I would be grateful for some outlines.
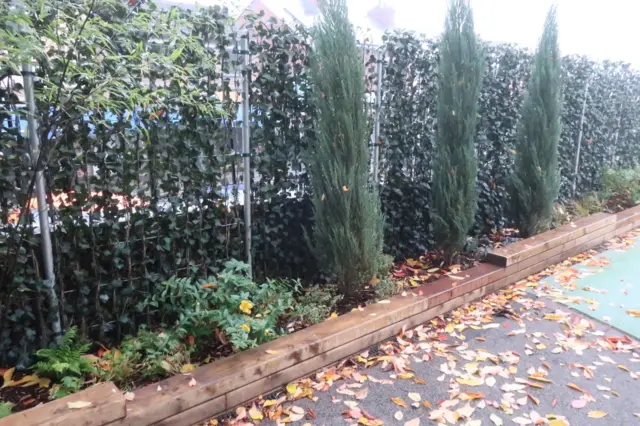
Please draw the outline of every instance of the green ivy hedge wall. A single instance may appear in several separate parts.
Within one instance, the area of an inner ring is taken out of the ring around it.
[[[240,104],[236,95],[242,74],[237,35],[229,30],[229,16],[222,8],[163,12],[122,6],[78,42],[75,50],[79,64],[65,75],[65,54],[55,49],[35,53],[39,59],[37,91],[41,128],[52,147],[45,171],[49,193],[76,193],[67,207],[51,208],[57,288],[61,302],[64,326],[79,325],[82,332],[104,343],[117,341],[143,324],[154,325],[154,313],[138,309],[139,302],[170,276],[205,276],[215,273],[226,258],[243,258],[243,207],[227,202],[220,189],[233,193],[244,182],[240,159],[233,147],[233,125]],[[263,21],[255,17],[252,25],[250,74],[254,269],[257,277],[300,277],[312,282],[319,277],[305,237],[312,220],[305,151],[314,141],[308,65],[311,37],[305,28]],[[431,183],[438,55],[437,41],[425,39],[405,30],[387,33],[381,47],[365,52],[370,93],[375,93],[375,59],[383,62],[380,169],[380,195],[386,219],[385,250],[399,259],[418,255],[433,246],[429,204]],[[26,160],[29,152],[18,122],[25,119],[15,92],[3,84],[0,88],[0,302],[0,363],[28,365],[30,354],[50,341],[43,290],[39,238],[32,211],[25,209],[22,226],[8,225],[10,212],[25,208],[33,173]],[[597,187],[602,166],[627,167],[640,163],[640,73],[623,64],[591,61],[578,55],[562,58],[565,76],[563,128],[560,150],[562,177],[561,200],[567,201]],[[487,70],[481,95],[477,142],[479,207],[474,233],[478,235],[507,226],[505,179],[512,166],[514,136],[532,53],[513,45],[486,43]],[[64,114],[47,114],[55,103],[56,83],[66,79],[74,84],[64,88]],[[191,31],[158,47],[156,42],[178,26]],[[69,0],[69,26],[77,29],[82,21],[74,15],[82,2]],[[46,21],[34,19],[32,31],[36,36],[50,35]],[[585,92],[587,97],[583,122],[578,173],[574,174]],[[114,53],[102,62],[94,61],[97,46]],[[119,208],[111,197],[117,193],[128,202]],[[96,97],[96,93],[109,83],[110,96]],[[16,72],[3,64],[3,79]],[[142,73],[149,83],[140,85]],[[11,25],[4,19],[2,29]],[[150,12],[155,20],[145,20]]]

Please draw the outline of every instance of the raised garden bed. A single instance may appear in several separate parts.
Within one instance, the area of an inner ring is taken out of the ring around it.
[[[103,384],[62,399],[0,419],[0,426],[72,424],[85,425],[191,425],[212,417],[360,351],[394,335],[404,327],[412,327],[544,269],[567,258],[599,245],[640,225],[640,206],[615,214],[599,213],[539,235],[493,251],[487,262],[461,272],[455,277],[445,277],[390,299],[324,322],[197,369],[188,375],[178,375],[136,390],[134,399],[126,400],[113,384]],[[77,401],[88,403],[82,408],[72,408]]]

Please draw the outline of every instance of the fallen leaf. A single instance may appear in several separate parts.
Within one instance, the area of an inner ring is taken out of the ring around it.
[[[495,414],[492,413],[490,416],[490,420],[497,426],[502,426],[503,424],[503,420]]]
[[[382,304],[389,304],[391,303],[390,300],[380,300],[382,301],[378,301],[377,303]]]
[[[394,418],[399,421],[401,421],[403,418],[403,413],[401,411],[397,411],[394,415]]]
[[[88,401],[73,401],[67,403],[67,407],[70,409],[79,409],[88,407],[92,405],[92,402]]]
[[[133,401],[135,398],[135,394],[132,392],[126,392],[124,395],[124,399],[128,401]]]
[[[628,368],[625,366],[621,364],[618,364],[617,367],[622,370],[628,372],[630,372]]]
[[[405,422],[404,426],[419,426],[420,424],[420,418],[415,418],[409,421]]]
[[[473,377],[469,378],[457,378],[456,380],[458,383],[470,386],[479,386],[483,384],[485,382],[480,378],[476,377]]]
[[[585,399],[577,399],[579,400],[574,400],[571,402],[571,406],[574,408],[578,409],[583,408],[587,405],[588,401]]]
[[[460,399],[464,401],[474,400],[479,399],[484,399],[485,397],[486,396],[482,393],[468,392],[464,392],[459,395]]]
[[[12,381],[12,377],[15,370],[15,366],[5,371],[3,375],[3,383],[2,388],[6,387],[11,386]]]
[[[279,353],[278,352],[277,350],[273,350],[269,349],[265,351],[267,354],[271,354],[271,355]]]
[[[585,393],[585,391],[575,384],[573,383],[569,383],[566,385],[570,388],[580,392]]]
[[[393,397],[391,398],[392,402],[401,407],[408,408],[408,406],[406,402],[402,399],[398,397]]]
[[[193,364],[185,364],[181,367],[180,372],[184,374],[193,372],[195,370],[196,366]]]
[[[195,387],[197,383],[195,378],[192,377],[188,384],[189,387]]]
[[[297,385],[293,383],[286,385],[286,389],[289,394],[294,394],[297,390]]]
[[[367,397],[368,393],[368,388],[364,388],[359,391],[355,393],[355,398],[359,400],[365,399]]]
[[[420,394],[416,393],[410,393],[409,392],[408,397],[415,402],[420,402],[422,398],[421,398]]]
[[[249,416],[254,420],[260,420],[264,419],[264,416],[260,410],[259,411],[255,405],[253,405],[249,410]]]
[[[593,410],[595,411],[591,411],[588,413],[588,417],[597,419],[602,418],[608,415],[606,412],[598,410]]]

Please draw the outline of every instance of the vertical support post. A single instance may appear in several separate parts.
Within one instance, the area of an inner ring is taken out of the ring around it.
[[[39,158],[40,154],[40,145],[36,121],[34,87],[33,82],[35,73],[33,66],[27,63],[22,63],[22,71],[25,100],[28,112],[27,119],[27,128],[31,154],[31,163],[35,173],[35,184],[37,207],[39,218],[39,224],[42,247],[45,280],[43,282],[48,303],[50,319],[54,342],[58,345],[62,332],[59,309],[59,303],[55,288],[55,277],[49,218],[44,176]]]
[[[374,146],[373,153],[373,179],[376,186],[379,184],[379,153],[380,145],[379,146],[380,133],[381,100],[382,86],[382,60],[378,59],[376,63],[377,80],[376,83],[376,111],[374,123],[374,127],[373,142]]]
[[[579,127],[578,142],[575,160],[574,173],[572,188],[572,196],[575,196],[575,193],[577,184],[579,165],[583,132],[583,127],[585,116],[588,94],[588,90],[591,76],[589,77],[585,85],[584,96],[583,102],[580,122]]]
[[[248,30],[243,38],[242,49],[244,57],[243,86],[243,108],[242,147],[243,167],[244,171],[243,175],[244,193],[244,213],[245,235],[245,253],[246,261],[249,266],[249,274],[251,278],[253,277],[251,244],[252,243],[251,202],[251,184],[250,141],[250,94],[249,90],[250,68],[250,61],[249,48],[250,34]]]

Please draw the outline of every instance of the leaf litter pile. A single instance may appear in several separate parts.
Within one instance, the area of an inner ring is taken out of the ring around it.
[[[580,274],[572,265],[583,263],[605,268],[609,263],[593,250],[569,259],[540,273],[412,329],[403,329],[395,338],[305,379],[290,384],[281,392],[253,401],[249,406],[236,408],[235,412],[223,419],[211,420],[204,425],[250,426],[266,421],[278,425],[293,423],[305,426],[334,424],[322,420],[312,407],[322,394],[332,390],[331,403],[340,406],[344,425],[382,425],[387,409],[375,406],[382,412],[378,413],[361,405],[372,395],[372,386],[389,386],[396,395],[388,401],[394,408],[391,424],[410,426],[433,424],[472,426],[490,425],[536,425],[567,426],[572,424],[566,416],[569,411],[584,411],[584,416],[607,425],[612,414],[601,409],[598,402],[620,397],[620,393],[613,387],[612,370],[640,384],[640,344],[619,333],[598,331],[594,322],[576,313],[546,306],[555,304],[549,300],[567,300],[562,290],[540,283],[541,278],[551,275],[569,291]],[[494,352],[476,348],[490,342],[482,335],[489,331],[500,332],[504,339],[522,337],[526,339],[524,351],[504,350]],[[553,368],[565,369],[569,377],[564,384],[554,383],[565,389],[560,398],[553,398],[550,412],[543,412],[541,402],[546,388],[554,384],[550,374]],[[405,392],[398,390],[402,381],[417,385],[435,386],[446,391],[448,397],[437,401],[425,399],[419,392]],[[615,239],[606,244],[607,249],[626,249],[632,247],[640,235],[639,230],[624,237]],[[439,373],[435,383],[428,383],[417,375],[412,365],[427,364]],[[548,334],[535,330],[535,324],[541,322],[556,322],[559,331]],[[550,358],[554,355],[563,354],[578,361],[552,365]],[[528,368],[519,366],[524,356],[534,360],[537,366]],[[583,363],[578,362],[586,352],[594,353],[596,360]],[[635,411],[633,415],[640,421],[640,406],[624,408]],[[611,356],[627,359],[622,364]],[[467,339],[465,333],[481,335]],[[507,318],[510,322],[499,321],[498,317]],[[586,380],[590,386],[576,384]]]

